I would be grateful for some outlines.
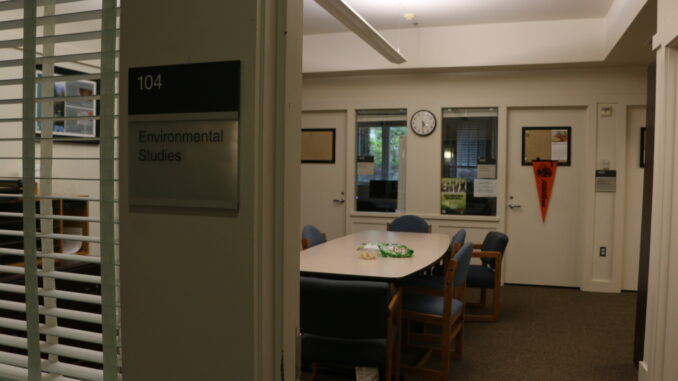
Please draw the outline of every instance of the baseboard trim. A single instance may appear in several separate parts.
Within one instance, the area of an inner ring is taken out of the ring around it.
[[[507,282],[503,285],[516,286],[535,287],[548,288],[567,289],[580,290],[580,287],[561,286],[549,285],[526,284],[518,283],[511,283]]]
[[[641,381],[649,381],[650,379],[649,370],[646,362],[642,361],[640,361],[638,365],[638,380]]]

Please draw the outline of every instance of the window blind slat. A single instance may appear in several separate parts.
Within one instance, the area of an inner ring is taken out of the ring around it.
[[[101,315],[97,314],[59,308],[48,308],[42,307],[40,310],[40,314],[47,316],[50,316],[67,319],[96,324],[101,324]],[[1,302],[0,304],[0,308],[4,308]],[[24,303],[16,303],[22,305]]]
[[[15,67],[17,67],[22,66],[23,60],[19,59],[16,59],[12,60],[0,60],[0,68]]]
[[[102,352],[60,344],[48,344],[44,342],[40,342],[40,351],[43,353],[53,354],[61,356],[65,356],[70,358],[98,363],[103,363],[103,357]],[[0,345],[6,345],[14,348],[25,349],[27,348],[27,343],[25,338],[18,337],[4,334],[0,334]]]
[[[102,372],[99,370],[70,364],[56,363],[52,363],[47,360],[42,360],[42,369],[57,374],[51,376],[47,373],[43,373],[42,380],[57,381],[71,381],[94,380],[102,380]],[[28,356],[5,352],[0,352],[0,377],[17,377],[14,379],[25,379],[27,372],[26,368],[28,363]],[[10,373],[8,369],[10,365],[13,369],[10,370],[16,373]]]
[[[41,83],[48,83],[68,81],[93,80],[99,80],[102,74],[99,73],[87,73],[83,74],[71,74],[51,76],[47,77],[45,76],[36,78],[36,82]]]
[[[88,275],[76,273],[72,273],[57,271],[44,271],[38,270],[38,276],[45,278],[57,279],[74,281],[86,283],[99,284],[101,283],[101,277],[99,276]],[[12,267],[11,265],[7,267]]]
[[[0,300],[0,309],[2,309],[19,312],[24,312],[26,311],[26,307],[25,303],[13,302],[4,300]]]
[[[103,355],[101,351],[97,351],[86,349],[60,344],[49,345],[41,342],[41,352],[55,355],[64,356],[75,359],[97,363],[103,363]]]
[[[28,371],[23,367],[11,366],[13,365],[0,364],[0,376],[4,376],[11,380],[23,380],[27,379],[28,375]]]
[[[64,291],[56,290],[45,291],[39,290],[38,295],[45,297],[49,297],[59,299],[68,300],[101,305],[101,296],[81,293]]]
[[[41,219],[61,221],[68,221],[85,222],[100,223],[100,218],[90,217],[75,216],[65,215],[36,215],[36,219]],[[23,213],[4,212],[0,212],[0,217],[23,218]],[[113,223],[117,223],[117,221],[113,221]]]
[[[80,262],[94,263],[98,264],[102,262],[99,256],[85,255],[79,255],[59,253],[51,253],[49,254],[37,254],[38,258],[46,258],[58,260],[64,260]]]
[[[2,292],[6,292],[20,294],[24,294],[25,292],[25,287],[22,285],[17,285],[4,283],[0,283],[0,291]]]
[[[84,380],[89,381],[98,381],[103,380],[103,373],[101,370],[75,365],[60,362],[56,363],[50,363],[46,361],[43,364],[42,369],[51,373],[59,374],[67,377],[53,379],[56,381],[72,381],[70,380],[80,381]],[[66,378],[71,377],[75,378]]]
[[[43,334],[49,335],[81,341],[91,343],[98,344],[102,344],[102,335],[99,333],[85,331],[74,329],[59,327],[47,327],[43,325],[40,331]]]
[[[4,265],[0,265],[0,274],[3,273],[11,274],[22,275],[25,273],[25,269],[23,267],[13,266]]]
[[[23,349],[27,349],[27,338],[20,337],[4,334],[0,334],[0,345],[4,345],[15,348]]]
[[[59,299],[68,300],[101,305],[101,296],[74,292],[55,290],[45,291],[39,288],[38,293],[39,296],[48,297]],[[17,285],[4,283],[0,283],[0,292],[6,292],[18,294],[25,294],[25,287],[21,285]]]
[[[101,15],[101,10],[93,10],[91,11],[74,12],[68,13],[63,13],[51,16],[45,16],[37,18],[37,25],[41,26],[47,23],[62,24],[76,22],[89,21],[96,20],[100,19]]]
[[[26,321],[25,320],[21,320],[5,318],[0,318],[0,327],[8,329],[24,331],[26,331],[27,327]]]
[[[99,237],[93,236],[75,235],[69,234],[64,234],[52,233],[48,234],[44,233],[36,233],[36,238],[53,239],[64,240],[84,242],[99,243],[101,242]],[[12,230],[0,229],[0,236],[7,236],[24,237],[24,231]]]
[[[100,59],[100,55],[99,51],[94,53],[85,53],[71,54],[37,57],[37,63],[41,64],[52,63],[70,63],[84,61],[96,61]],[[2,65],[2,61],[0,61],[0,66]]]
[[[24,254],[23,250],[6,248],[0,248],[0,254],[13,255],[23,256]]]
[[[14,10],[21,9],[24,4],[24,0],[8,0],[8,1],[0,3],[0,11]],[[85,0],[50,0],[57,4],[62,4],[75,2],[84,1]],[[40,0],[36,2],[40,6],[44,5],[47,0]]]

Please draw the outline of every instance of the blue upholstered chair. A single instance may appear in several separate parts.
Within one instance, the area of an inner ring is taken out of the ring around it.
[[[313,246],[326,242],[326,237],[325,233],[320,232],[315,226],[309,224],[304,226],[302,230],[302,249],[306,249]]]
[[[435,264],[432,268],[424,273],[417,273],[409,276],[400,282],[400,285],[406,287],[424,287],[441,289],[444,287],[445,271],[447,263],[458,251],[463,246],[465,241],[466,231],[463,229],[459,229],[453,237],[447,250],[444,254],[440,262]]]
[[[415,347],[426,349],[426,357],[430,356],[432,351],[437,351],[440,357],[440,369],[423,368],[426,361],[420,362],[413,366],[402,364],[401,369],[404,374],[437,378],[443,380],[447,380],[449,373],[449,361],[451,357],[460,358],[462,354],[463,340],[464,308],[464,293],[469,266],[473,250],[472,243],[466,243],[457,252],[452,259],[447,262],[445,271],[443,288],[413,287],[403,287],[403,312],[405,344],[406,348]],[[439,332],[433,333],[420,332],[416,333],[409,329],[412,322],[439,327]],[[453,340],[454,342],[454,351],[450,352]]]
[[[444,271],[446,263],[451,257],[455,255],[460,248],[465,244],[466,233],[465,229],[459,229],[455,234],[452,239],[447,251],[443,257],[442,261],[438,265],[433,268],[432,273],[435,276],[444,276]]]
[[[425,220],[420,217],[413,215],[404,215],[394,219],[392,222],[387,224],[387,231],[407,232],[430,233],[431,231],[431,226]]]
[[[488,314],[466,314],[466,320],[475,321],[498,321],[499,315],[501,296],[501,267],[505,249],[508,243],[508,236],[499,232],[489,232],[481,245],[474,245],[474,248],[479,250],[474,251],[473,256],[481,259],[482,265],[470,265],[467,283],[467,287],[472,288],[480,288],[480,303],[468,303],[469,306],[479,307],[483,308],[486,303],[486,289],[493,289],[492,313]]]
[[[393,329],[401,326],[401,304],[400,290],[394,296],[388,283],[372,281],[337,280],[307,277],[301,277],[300,292],[300,319],[302,350],[302,363],[312,367],[312,380],[317,376],[317,364],[332,365],[346,367],[364,366],[381,368],[385,380],[399,379],[400,335]]]

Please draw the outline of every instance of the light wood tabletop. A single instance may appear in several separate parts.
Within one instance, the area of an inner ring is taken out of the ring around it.
[[[448,235],[435,233],[416,233],[381,231],[362,231],[329,241],[312,247],[300,252],[300,271],[306,275],[317,274],[324,274],[363,278],[400,279],[425,268],[431,265],[441,258],[450,244],[450,239]],[[413,250],[412,258],[394,258],[377,255],[375,259],[362,259],[358,248],[364,243],[392,243],[403,244]]]

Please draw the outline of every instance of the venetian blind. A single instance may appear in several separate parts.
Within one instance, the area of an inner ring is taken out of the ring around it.
[[[117,90],[117,51],[119,0],[0,0],[0,379],[23,380],[116,380],[121,378],[117,289]]]

